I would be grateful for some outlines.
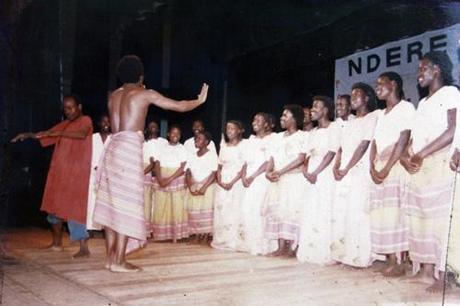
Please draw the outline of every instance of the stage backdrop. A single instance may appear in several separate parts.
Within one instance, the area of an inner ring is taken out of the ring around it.
[[[460,23],[449,27],[433,31],[426,32],[416,36],[387,43],[378,47],[358,52],[335,61],[335,95],[342,94],[350,94],[352,85],[357,82],[364,82],[374,87],[377,77],[382,73],[388,71],[393,71],[400,74],[404,83],[404,91],[407,99],[418,105],[419,96],[417,88],[417,78],[418,60],[426,52],[437,50],[447,50],[448,53],[454,65],[453,76],[457,85],[460,73],[459,63],[460,47]]]

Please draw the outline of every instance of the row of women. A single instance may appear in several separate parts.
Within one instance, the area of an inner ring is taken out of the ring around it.
[[[355,267],[369,267],[375,259],[387,260],[381,272],[388,277],[402,276],[405,272],[402,262],[408,255],[413,267],[412,281],[426,283],[431,291],[441,290],[446,269],[446,259],[454,270],[458,269],[457,235],[450,235],[449,252],[447,257],[449,232],[458,232],[459,225],[455,212],[459,205],[453,205],[456,172],[460,159],[460,130],[454,137],[460,93],[452,84],[452,63],[446,53],[436,51],[425,54],[420,60],[417,77],[420,87],[428,89],[428,95],[419,102],[417,107],[404,99],[402,78],[395,72],[382,73],[375,83],[375,90],[366,83],[355,83],[351,90],[351,107],[355,115],[336,119],[335,102],[326,96],[314,96],[311,110],[295,105],[285,105],[280,120],[282,132],[274,134],[272,117],[264,112],[256,114],[252,122],[253,136],[242,140],[243,128],[239,121],[228,121],[218,156],[207,132],[197,128],[193,146],[188,149],[180,143],[181,129],[175,125],[168,130],[168,141],[156,137],[145,143],[146,193],[146,219],[155,240],[178,240],[189,237],[205,241],[212,236],[212,248],[247,252],[254,255],[296,256],[299,261],[324,265],[339,263]],[[377,98],[386,102],[386,109],[377,110]],[[454,213],[451,225],[450,219],[452,208]]]

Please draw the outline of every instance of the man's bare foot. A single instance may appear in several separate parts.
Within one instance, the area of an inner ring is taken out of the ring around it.
[[[84,258],[88,258],[90,257],[90,253],[88,249],[80,249],[77,253],[73,254],[72,257],[74,259]]]
[[[57,245],[53,243],[51,243],[51,244],[44,247],[39,248],[45,250],[49,250],[59,252],[63,251],[64,249],[62,245]]]
[[[386,277],[400,277],[405,275],[405,270],[403,266],[395,264],[396,265],[390,265],[385,269],[382,271],[382,275]]]
[[[442,279],[438,279],[440,280],[436,280],[433,284],[426,288],[426,291],[430,293],[439,293],[443,291],[444,287],[444,283]],[[451,289],[451,285],[450,284],[446,282],[445,285],[446,290],[450,290]]]
[[[113,264],[110,266],[110,270],[111,272],[122,273],[130,273],[137,272],[141,271],[141,268],[132,264],[126,262],[122,264]]]
[[[111,256],[107,256],[105,261],[104,268],[110,270],[110,269],[112,265],[114,261],[115,263],[115,258],[114,254]]]

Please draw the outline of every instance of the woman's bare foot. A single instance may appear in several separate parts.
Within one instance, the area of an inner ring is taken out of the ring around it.
[[[77,253],[73,254],[72,257],[74,259],[84,258],[88,258],[90,257],[90,253],[88,249],[80,249]]]
[[[389,268],[390,264],[387,262],[385,262],[381,264],[379,265],[381,266],[373,268],[372,272],[375,273],[382,273],[387,269]]]
[[[277,250],[273,252],[268,254],[267,256],[270,257],[275,257],[282,256],[284,253],[284,248],[278,248]]]
[[[197,244],[206,244],[206,240],[207,234],[200,234],[198,235]]]
[[[188,242],[187,243],[188,245],[197,244],[199,240],[199,236],[198,235],[194,235],[190,237]]]
[[[111,272],[122,273],[130,273],[137,272],[141,271],[141,268],[132,264],[126,262],[122,264],[113,264],[110,266],[110,270]]]
[[[209,239],[209,234],[204,234],[201,239],[200,244],[204,245],[208,245],[210,244]]]
[[[360,266],[352,266],[347,264],[339,263],[341,262],[336,262],[331,265],[339,265],[339,267],[345,270],[350,271],[363,271],[367,269],[366,267]]]
[[[388,267],[381,272],[383,276],[388,277],[400,277],[405,275],[405,271],[403,265],[393,264],[388,266],[386,266]]]
[[[443,291],[444,287],[444,281],[441,279],[437,279],[433,284],[426,288],[426,291],[430,293],[439,293]],[[450,284],[446,282],[445,284],[445,288],[446,290],[450,290],[451,289],[451,285]]]
[[[284,257],[285,256],[289,258],[296,257],[296,250],[297,249],[293,250],[289,247],[284,253]]]
[[[426,274],[421,271],[418,272],[418,273],[412,276],[406,277],[401,278],[401,280],[406,281],[410,283],[421,283],[430,285],[434,284],[435,280],[436,279],[432,276]]]
[[[342,263],[334,260],[332,260],[328,262],[323,265],[327,267],[337,266],[341,265],[341,264]],[[345,265],[345,264],[342,265],[343,267],[342,268],[351,270],[355,268],[355,267]]]

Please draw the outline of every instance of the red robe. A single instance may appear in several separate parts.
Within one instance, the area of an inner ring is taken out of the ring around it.
[[[89,177],[90,177],[92,141],[93,128],[91,119],[87,116],[81,116],[73,121],[65,120],[50,129],[56,131],[76,131],[84,129],[89,129],[85,139],[76,139],[64,137],[45,137],[39,140],[43,147],[51,145],[55,145],[43,197],[41,209],[62,219],[75,221],[82,224],[86,224],[87,206]]]

